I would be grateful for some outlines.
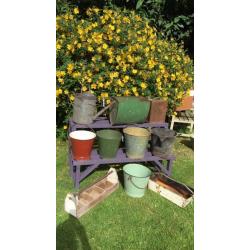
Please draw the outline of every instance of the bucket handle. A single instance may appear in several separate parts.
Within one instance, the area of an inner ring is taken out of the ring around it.
[[[132,176],[130,175],[128,178],[128,180],[132,181],[131,182],[136,188],[140,189],[144,189],[148,186],[147,185],[144,187],[143,188],[136,185],[132,180]]]

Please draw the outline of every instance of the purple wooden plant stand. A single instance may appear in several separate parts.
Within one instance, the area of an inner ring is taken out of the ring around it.
[[[144,158],[140,159],[131,159],[126,156],[124,148],[120,148],[117,153],[116,157],[111,159],[102,159],[99,155],[96,149],[93,149],[91,155],[91,160],[73,160],[71,149],[69,143],[69,158],[70,174],[74,182],[75,188],[79,188],[80,182],[88,176],[92,172],[101,165],[104,164],[132,163],[137,162],[148,162],[152,163],[158,170],[170,176],[172,171],[173,161],[175,160],[175,156],[170,156],[167,158],[163,158],[156,156],[152,155],[151,151],[146,151]],[[80,129],[89,129],[94,130],[92,129],[115,128],[122,128],[130,126],[144,127],[145,128],[160,127],[167,128],[169,124],[165,123],[160,124],[152,123],[148,123],[128,125],[111,125],[107,118],[99,117],[94,123],[86,125],[75,124],[70,118],[69,125],[69,132],[71,132]],[[163,163],[164,159],[166,162],[166,164]]]

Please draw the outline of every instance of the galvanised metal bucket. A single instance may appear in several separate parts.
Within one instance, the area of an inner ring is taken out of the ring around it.
[[[147,129],[136,127],[128,127],[124,129],[123,130],[125,137],[126,155],[127,153],[128,158],[135,159],[139,159],[144,157],[145,152],[147,148],[148,142],[150,137],[150,133]]]
[[[127,164],[123,167],[124,177],[124,184],[125,192],[130,196],[135,198],[139,198],[144,196],[146,188],[148,184],[149,178],[151,174],[151,170],[144,166],[140,164]]]
[[[114,103],[111,108],[110,111],[110,121],[112,125],[117,124],[115,125],[122,124],[128,124],[143,123],[147,119],[150,108],[150,101],[144,97],[140,97],[130,96],[128,97],[114,97]]]
[[[105,130],[101,130],[97,131],[98,146],[99,148],[98,150],[101,157],[104,158],[114,158],[116,155],[119,148],[120,143],[122,136],[122,135],[119,131],[107,129],[103,129]]]
[[[92,132],[84,130],[78,130],[70,133],[69,136],[72,149],[73,156],[74,160],[89,160],[90,158],[91,153],[94,140],[96,136],[96,134]]]
[[[154,155],[162,157],[167,157],[172,154],[172,148],[176,138],[176,132],[167,128],[154,128],[153,127],[152,132],[151,148]]]
[[[96,103],[96,96],[88,92],[84,92],[86,93],[77,93],[75,96],[75,98],[73,108],[73,115],[72,119],[75,123],[82,124],[90,124],[92,123],[97,112]]]

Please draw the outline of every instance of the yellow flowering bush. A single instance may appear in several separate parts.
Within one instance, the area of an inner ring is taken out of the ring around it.
[[[110,103],[110,96],[127,96],[131,95],[138,96],[161,97],[168,99],[168,114],[171,115],[176,107],[180,102],[182,98],[192,86],[193,82],[193,63],[185,53],[184,49],[173,40],[168,41],[159,39],[155,29],[149,26],[148,21],[137,15],[132,11],[117,9],[107,9],[89,8],[86,12],[86,16],[81,18],[78,8],[73,8],[73,10],[57,17],[56,23],[57,35],[56,45],[57,61],[57,70],[56,74],[57,82],[56,96],[57,108],[57,118],[59,122],[65,123],[69,116],[71,111],[75,93],[89,91],[95,93],[100,103],[104,98],[106,103]]]

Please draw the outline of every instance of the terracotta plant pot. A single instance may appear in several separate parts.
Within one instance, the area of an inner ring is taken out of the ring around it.
[[[192,96],[187,96],[183,98],[182,101],[181,105],[180,106],[176,108],[176,111],[180,111],[189,110],[193,108],[193,103],[194,97]]]
[[[93,145],[94,140],[96,136],[96,134],[92,132],[84,130],[79,130],[72,132],[69,134],[72,150],[74,160],[89,160]]]
[[[164,123],[166,118],[167,106],[167,101],[163,100],[151,99],[153,100],[150,100],[151,105],[150,107],[150,111],[148,119],[150,123]]]

